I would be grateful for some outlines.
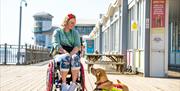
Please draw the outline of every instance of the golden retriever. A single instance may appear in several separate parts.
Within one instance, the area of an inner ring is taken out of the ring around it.
[[[105,70],[100,68],[94,69],[96,68],[91,68],[91,73],[96,77],[97,81],[95,82],[96,86],[97,87],[93,90],[96,91],[129,91],[128,87],[124,84],[123,84],[118,80],[117,79],[118,84],[113,84],[113,82],[109,80],[108,80]]]

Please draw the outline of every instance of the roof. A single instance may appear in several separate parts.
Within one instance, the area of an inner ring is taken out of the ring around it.
[[[34,18],[40,17],[45,18],[50,18],[50,19],[54,17],[50,14],[46,12],[39,12],[33,15]]]
[[[92,19],[77,19],[77,23],[76,26],[81,25],[95,25],[97,21],[98,20]]]

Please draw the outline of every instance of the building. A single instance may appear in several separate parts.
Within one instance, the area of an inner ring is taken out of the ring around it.
[[[35,24],[34,25],[34,39],[33,37],[34,41],[34,44],[38,46],[42,46],[50,49],[51,48],[51,44],[53,31],[57,28],[59,27],[57,26],[53,26],[52,24],[52,20],[53,16],[51,14],[44,12],[40,12],[36,13],[33,17],[34,17]],[[77,23],[74,29],[75,30],[77,30],[80,34],[81,36],[88,35],[89,35],[95,25],[96,21],[94,20],[77,20]]]
[[[58,27],[52,26],[52,20],[53,16],[51,14],[44,12],[39,12],[37,13],[33,16],[34,18],[34,22],[35,20],[34,25],[34,32],[33,30],[34,34],[34,39],[33,37],[34,41],[34,44],[38,46],[46,47],[47,48],[51,48],[51,40],[52,34],[54,30],[55,29]]]
[[[132,67],[133,71],[137,71],[142,73],[146,76],[160,77],[164,77],[168,76],[168,70],[172,68],[179,69],[180,67],[180,12],[179,7],[180,9],[180,0],[116,0],[110,4],[108,9],[106,13],[99,19],[96,26],[92,32],[91,32],[90,36],[95,39],[95,47],[102,53],[119,53],[126,54],[127,60],[127,67]]]
[[[96,20],[92,20],[91,18],[91,20],[85,19],[79,19],[78,21],[77,19],[77,24],[76,24],[74,29],[78,31],[80,35],[81,36],[85,35],[89,35],[95,26]]]

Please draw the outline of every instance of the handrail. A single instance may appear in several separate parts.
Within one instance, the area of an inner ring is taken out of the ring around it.
[[[21,45],[20,48],[20,64],[28,64],[37,63],[43,61],[48,60],[51,58],[47,55],[49,55],[49,53],[48,49],[45,48],[32,45],[30,45],[24,44],[26,45]],[[8,44],[4,43],[6,44],[0,44],[0,64],[16,64],[17,62],[18,46],[19,45],[12,45]]]

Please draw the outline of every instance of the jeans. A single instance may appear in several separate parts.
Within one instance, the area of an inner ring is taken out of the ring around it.
[[[72,55],[72,57],[69,56],[69,54],[59,54],[54,57],[54,58],[56,62],[60,62],[60,70],[63,71],[69,71],[70,66],[71,68],[71,70],[76,70],[80,69],[80,56],[77,54]]]

